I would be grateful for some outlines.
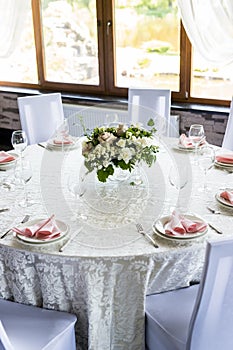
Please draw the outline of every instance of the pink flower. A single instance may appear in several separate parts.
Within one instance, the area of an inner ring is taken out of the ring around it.
[[[98,136],[98,140],[100,143],[101,144],[105,143],[106,142],[110,144],[112,144],[115,139],[116,141],[117,137],[116,137],[112,134],[108,132],[104,132]]]

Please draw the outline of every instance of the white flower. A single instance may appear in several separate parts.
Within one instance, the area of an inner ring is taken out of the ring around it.
[[[126,144],[126,140],[122,138],[116,143],[117,145],[118,146],[124,148]]]
[[[125,148],[123,149],[122,149],[118,158],[118,159],[122,159],[124,160],[126,164],[128,164],[132,157],[132,153],[130,148]]]

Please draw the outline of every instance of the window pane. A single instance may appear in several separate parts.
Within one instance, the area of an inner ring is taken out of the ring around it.
[[[191,96],[198,98],[214,99],[225,100],[231,100],[233,92],[233,64],[224,66],[214,64],[204,59],[197,51],[193,49],[193,67],[191,83]]]
[[[85,0],[67,1],[53,1],[43,0],[42,20],[46,70],[46,80],[58,82],[80,84],[99,85],[99,80],[97,34],[97,25],[95,0],[83,1]]]
[[[180,21],[177,12],[176,0],[161,0],[157,1],[149,0],[115,0],[115,32],[116,36],[115,47],[116,73],[116,86],[121,87],[128,87],[131,85],[160,88],[167,88],[175,91],[179,91],[179,85],[180,49],[179,45],[180,41]]]
[[[3,51],[0,44],[0,77],[1,81],[16,82],[37,84],[38,82],[34,36],[31,5],[31,1],[29,0],[26,8],[22,7],[19,12],[17,17],[13,16],[18,9],[10,9],[7,5],[5,8],[5,21],[0,24],[1,32],[11,39],[7,44],[9,50],[7,50],[1,58],[1,54]]]

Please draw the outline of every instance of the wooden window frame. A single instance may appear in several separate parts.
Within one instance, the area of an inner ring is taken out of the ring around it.
[[[68,92],[73,94],[96,95],[104,97],[108,96],[119,97],[123,97],[127,98],[128,92],[128,88],[120,88],[115,86],[115,71],[114,66],[115,50],[114,21],[114,0],[96,0],[98,35],[98,48],[99,70],[99,77],[100,81],[99,85],[74,84],[57,82],[53,82],[46,80],[45,69],[46,71],[43,43],[41,8],[41,4],[40,0],[31,0],[33,21],[36,53],[38,80],[38,84],[17,83],[9,82],[0,82],[0,85],[21,88],[30,88],[42,91],[53,91]],[[229,106],[229,101],[198,98],[194,98],[190,97],[192,66],[192,47],[181,22],[180,37],[180,92],[172,92],[172,101],[180,103],[213,105],[224,106]]]

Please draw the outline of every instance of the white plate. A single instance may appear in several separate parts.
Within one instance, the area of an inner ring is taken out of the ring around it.
[[[0,168],[3,169],[7,170],[8,169],[15,165],[15,162],[18,160],[19,156],[18,154],[12,151],[9,151],[5,153],[9,153],[7,154],[14,156],[15,158],[14,160],[6,162],[1,162],[0,164]]]
[[[45,244],[52,243],[61,239],[65,237],[69,231],[69,226],[65,223],[64,222],[59,220],[55,220],[55,222],[58,227],[61,231],[61,233],[59,237],[52,238],[48,240],[38,239],[31,237],[27,237],[23,235],[16,233],[16,237],[20,240],[26,243],[35,244]],[[20,225],[19,228],[29,227],[34,225],[41,221],[42,220],[44,220],[44,218],[39,218],[41,219],[36,219],[29,221],[24,224]]]
[[[179,150],[186,151],[195,151],[195,147],[186,147],[180,144],[178,144],[177,147]]]
[[[215,161],[215,165],[223,168],[232,168],[233,170],[233,164],[231,164],[220,162],[216,160]]]
[[[217,201],[224,205],[228,207],[232,207],[233,209],[233,204],[232,204],[227,200],[221,197],[220,194],[221,193],[225,191],[223,190],[219,191],[218,191],[215,196]],[[232,191],[232,189],[228,189],[228,190]]]
[[[52,148],[61,149],[62,149],[62,144],[56,144],[52,141],[54,140],[48,140],[47,142],[47,146]],[[63,144],[64,149],[65,148],[74,147],[76,143],[76,141],[73,137],[72,140],[74,142],[67,144]]]
[[[204,235],[208,232],[208,223],[206,230],[201,232],[192,233],[188,233],[183,235],[178,236],[174,236],[165,233],[165,229],[164,228],[165,224],[169,221],[171,216],[169,215],[161,218],[155,221],[156,222],[152,225],[153,231],[157,234],[158,234],[164,238],[172,240],[179,240],[177,241],[183,240],[187,241],[188,240],[192,240],[200,237]],[[195,215],[189,214],[185,214],[184,217],[193,221],[199,222],[206,223],[202,218]]]

